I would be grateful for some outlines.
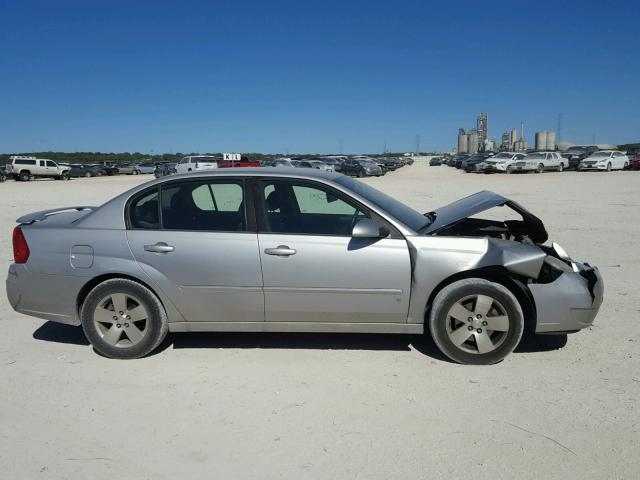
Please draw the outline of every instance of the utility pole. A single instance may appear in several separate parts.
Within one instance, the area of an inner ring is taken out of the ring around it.
[[[558,116],[557,133],[558,137],[557,142],[559,144],[562,139],[562,113],[559,113]]]
[[[420,148],[420,134],[416,135],[416,157],[419,154]]]

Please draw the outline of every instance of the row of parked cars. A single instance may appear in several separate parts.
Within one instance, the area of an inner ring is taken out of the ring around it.
[[[102,164],[77,164],[59,163],[49,159],[43,159],[27,156],[11,156],[8,163],[0,170],[0,181],[5,181],[8,177],[18,181],[29,181],[35,178],[52,178],[58,180],[68,180],[72,178],[110,176],[122,174],[133,175],[154,173],[159,164],[152,163],[128,164],[115,164],[107,162]]]
[[[565,152],[551,151],[534,152],[530,153],[520,152],[481,153],[470,155],[457,155],[445,158],[435,158],[430,161],[430,166],[447,165],[469,172],[484,173],[504,173],[557,171],[561,172],[566,169],[585,170],[600,170],[605,171],[631,169],[640,169],[640,148],[629,149],[627,153],[617,150],[600,150],[594,146],[592,147],[573,147]]]

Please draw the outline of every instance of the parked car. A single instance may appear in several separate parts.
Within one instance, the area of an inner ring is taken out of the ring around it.
[[[572,260],[558,244],[546,245],[548,235],[541,220],[515,202],[491,192],[480,192],[424,215],[365,184],[346,176],[314,169],[285,170],[268,168],[208,171],[183,177],[163,178],[140,185],[98,207],[78,207],[46,210],[21,216],[13,233],[13,262],[9,267],[6,291],[10,305],[18,312],[52,321],[81,326],[97,352],[112,358],[139,358],[151,353],[169,332],[208,331],[263,331],[350,332],[421,334],[429,330],[438,348],[453,361],[471,364],[498,363],[518,345],[526,325],[541,335],[581,330],[592,324],[603,299],[603,282],[597,268]],[[477,218],[481,212],[503,205],[514,211],[522,220],[495,221]]]
[[[468,173],[477,171],[477,166],[493,155],[492,153],[481,153],[472,155],[463,160],[461,164],[461,168]]]
[[[333,171],[337,172],[341,172],[342,170],[342,166],[343,160],[342,160],[335,158],[322,158],[321,161],[328,165],[332,166],[333,167]]]
[[[107,175],[106,171],[104,167],[100,165],[93,165],[77,164],[71,166],[69,174],[71,178],[86,177],[93,177]]]
[[[365,159],[347,159],[342,165],[342,174],[361,177],[368,176],[379,176],[383,175],[383,171],[381,167],[371,160]]]
[[[499,172],[510,172],[513,164],[517,161],[525,159],[526,153],[518,152],[501,152],[487,159],[477,166],[479,170],[486,173]]]
[[[157,165],[156,163],[144,162],[146,163],[141,163],[136,165],[138,169],[141,174],[153,174],[155,171]]]
[[[555,170],[560,172],[568,167],[568,159],[562,157],[559,152],[536,152],[525,155],[524,159],[515,161],[510,169],[506,173],[535,171],[537,173],[541,173],[547,170]]]
[[[584,146],[573,146],[568,149],[562,153],[562,156],[568,160],[569,164],[569,168],[576,168],[582,160],[588,157],[600,149],[595,145],[586,145]]]
[[[640,170],[640,147],[632,147],[628,149],[626,154],[629,160],[629,169],[636,170]]]
[[[429,160],[429,165],[432,166],[441,166],[443,162],[443,159],[440,157],[434,157]]]
[[[450,165],[458,169],[462,168],[462,164],[464,160],[468,158],[470,156],[465,154],[466,155],[458,155],[455,157],[454,158],[453,165]]]
[[[261,165],[259,161],[250,161],[247,156],[241,155],[240,160],[226,161],[222,160],[218,162],[218,168],[239,168],[256,167],[260,167]]]
[[[133,164],[119,164],[116,166],[119,174],[136,175],[141,174],[140,170],[138,166]]]
[[[196,156],[186,156],[175,167],[177,173],[187,173],[193,171],[202,171],[216,169],[218,168],[218,164],[219,158],[214,156],[200,155]]]
[[[46,178],[53,178],[57,180],[68,180],[70,168],[60,166],[55,162],[48,159],[39,159],[35,157],[19,156],[11,156],[9,162],[6,166],[6,170],[7,176],[12,176],[14,180],[27,181],[37,177]]]
[[[269,165],[267,165],[273,167],[288,168],[295,168],[295,165],[292,160],[288,159],[280,158],[282,159],[277,159],[271,160]]]
[[[602,151],[594,153],[579,163],[578,170],[604,170],[608,171],[615,170],[622,170],[628,168],[630,164],[629,159],[623,152],[610,150]]]
[[[325,171],[330,171],[330,172],[334,171],[333,166],[318,160],[298,160],[296,167],[299,168],[313,168]]]
[[[178,165],[174,163],[164,163],[156,166],[156,168],[153,175],[157,178],[159,178],[177,173],[176,166]]]

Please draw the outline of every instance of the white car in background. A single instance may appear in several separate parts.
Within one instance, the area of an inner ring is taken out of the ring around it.
[[[219,158],[211,155],[200,155],[196,156],[185,156],[176,166],[176,173],[180,174],[195,171],[201,171],[217,169]]]
[[[519,152],[502,152],[488,158],[478,166],[477,170],[487,173],[494,172],[507,172],[516,161],[524,159],[527,153]]]
[[[581,161],[578,166],[578,170],[603,170],[607,171],[616,170],[621,170],[626,169],[629,165],[629,159],[627,155],[619,151],[608,150],[606,151],[602,151],[596,152]]]
[[[523,159],[516,161],[512,164],[511,169],[507,170],[507,173],[526,171],[534,171],[537,173],[541,173],[547,170],[555,170],[560,172],[569,166],[569,161],[558,152],[535,152],[526,155]]]

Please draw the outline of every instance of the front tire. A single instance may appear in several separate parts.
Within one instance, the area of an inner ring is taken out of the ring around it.
[[[559,163],[561,164],[558,167],[558,172],[563,172],[564,168],[564,167],[563,163]]]
[[[19,180],[25,182],[29,181],[31,180],[31,176],[30,173],[26,172],[21,172],[19,175]]]
[[[612,165],[610,162],[607,164],[606,171],[609,172],[612,170]]]
[[[122,359],[131,359],[143,357],[155,350],[165,337],[168,331],[168,322],[165,310],[157,296],[147,288],[139,283],[126,279],[110,279],[96,286],[87,296],[82,306],[81,313],[82,328],[87,338],[97,352],[109,358]]]
[[[541,163],[537,165],[536,173],[543,173],[544,171],[544,165]]]
[[[470,278],[454,282],[442,289],[436,296],[430,309],[429,328],[434,341],[443,354],[452,360],[464,364],[488,365],[500,362],[515,349],[521,339],[524,329],[524,317],[521,306],[513,294],[503,285],[479,278]]]

